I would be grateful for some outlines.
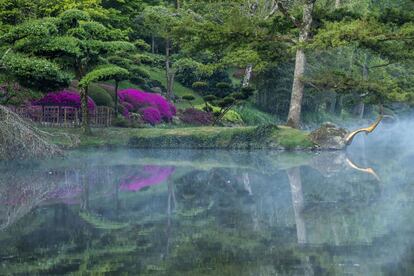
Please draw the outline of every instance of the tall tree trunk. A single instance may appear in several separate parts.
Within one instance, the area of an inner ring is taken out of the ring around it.
[[[119,113],[118,106],[118,95],[119,81],[115,80],[115,90],[114,94],[115,98],[114,97],[115,111],[115,116],[117,119],[118,115],[118,111]]]
[[[173,90],[174,80],[175,74],[172,69],[171,67],[170,54],[170,46],[171,42],[169,38],[167,38],[166,41],[166,50],[165,48],[166,54],[166,70],[167,90],[167,96],[168,100],[173,100],[174,95]]]
[[[245,73],[243,81],[242,87],[247,87],[249,86],[252,73],[252,70],[253,66],[254,65],[250,64],[246,66]]]
[[[84,134],[90,134],[91,132],[90,126],[89,123],[89,119],[88,100],[88,86],[84,88],[81,88],[80,90],[81,106],[82,120],[81,125],[81,129]]]
[[[289,112],[288,116],[287,125],[295,128],[299,128],[300,122],[304,87],[303,78],[306,66],[306,56],[303,48],[298,48],[296,54],[295,68],[291,98]],[[315,0],[306,0],[303,10],[303,17],[300,29],[299,44],[308,42],[313,18],[312,15],[314,7]]]

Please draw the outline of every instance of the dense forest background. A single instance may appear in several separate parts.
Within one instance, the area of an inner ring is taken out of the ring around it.
[[[45,93],[69,87],[80,92],[86,108],[88,94],[99,105],[111,106],[122,112],[114,93],[120,88],[135,87],[147,91],[161,93],[180,108],[191,106],[207,107],[207,101],[223,110],[233,110],[247,124],[258,124],[272,121],[298,127],[328,120],[341,121],[370,118],[381,112],[392,114],[408,112],[414,99],[414,0],[242,0],[217,1],[187,0],[164,1],[150,0],[0,0],[0,103],[4,105],[20,105]]]

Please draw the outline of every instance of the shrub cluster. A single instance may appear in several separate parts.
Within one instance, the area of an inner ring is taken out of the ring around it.
[[[42,98],[33,102],[33,105],[42,106],[50,106],[69,107],[80,108],[81,105],[80,96],[77,92],[67,90],[63,90],[61,91],[48,93]],[[88,98],[88,109],[92,111],[94,110],[96,106],[94,101],[89,97]]]
[[[171,122],[176,113],[176,109],[174,105],[166,100],[166,99],[159,94],[146,92],[135,89],[126,89],[118,92],[119,99],[121,104],[123,108],[123,114],[125,117],[129,117],[130,113],[138,113],[142,116],[144,121],[153,125],[161,123],[162,121],[167,122]]]

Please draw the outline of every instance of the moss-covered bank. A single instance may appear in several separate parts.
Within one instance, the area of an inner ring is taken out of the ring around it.
[[[313,149],[314,145],[306,132],[282,126],[268,125],[267,126],[249,127],[199,127],[177,128],[145,128],[137,129],[115,128],[95,129],[92,136],[84,136],[76,129],[63,129],[55,128],[46,130],[53,133],[69,133],[71,137],[79,136],[78,143],[74,146],[72,141],[68,139],[62,139],[63,135],[57,135],[53,142],[64,147],[117,146],[125,146],[137,148],[171,148],[194,149],[261,149],[300,150]]]

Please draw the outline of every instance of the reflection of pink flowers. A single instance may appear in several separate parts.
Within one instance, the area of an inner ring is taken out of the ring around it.
[[[144,167],[143,171],[139,172],[139,175],[134,175],[129,177],[121,182],[121,189],[131,191],[138,191],[145,187],[159,184],[167,180],[175,170],[175,167],[170,167],[150,166],[150,165]]]
[[[62,200],[64,203],[69,204],[75,204],[79,201],[75,198],[77,197],[82,193],[83,189],[79,186],[75,186],[73,187],[59,187],[52,191],[53,192],[48,193],[48,197],[49,199]]]

